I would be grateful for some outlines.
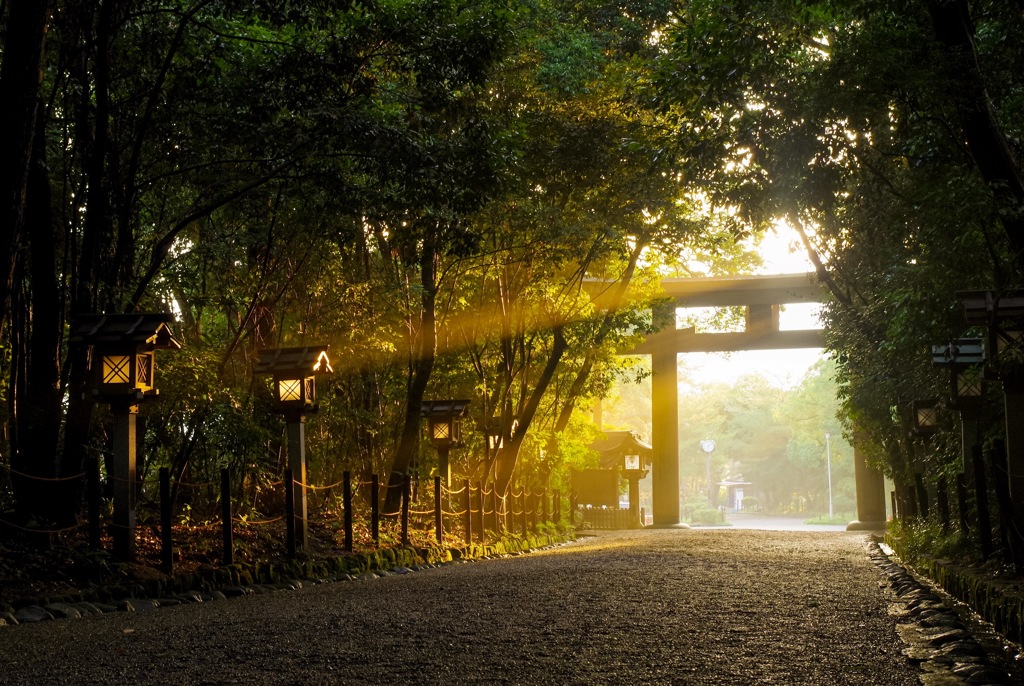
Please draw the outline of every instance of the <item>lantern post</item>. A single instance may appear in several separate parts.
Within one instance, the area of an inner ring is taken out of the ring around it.
[[[911,402],[911,434],[920,438],[924,441],[924,450],[928,449],[928,439],[935,435],[938,430],[940,423],[938,403],[933,399],[924,399]],[[915,485],[917,493],[921,516],[926,519],[929,513],[928,494],[924,474],[927,456],[925,454],[914,461],[918,464],[913,465]]]
[[[984,372],[985,354],[984,340],[980,338],[951,340],[947,345],[932,346],[933,365],[947,368],[949,372],[951,407],[959,413],[961,422],[961,472],[957,477],[957,491],[961,531],[967,532],[969,526],[967,518],[967,479],[968,469],[972,471],[975,491],[975,508],[977,513],[979,537],[983,555],[988,558],[992,548],[990,517],[986,476],[978,441],[980,433],[979,427],[984,404],[985,378]]]
[[[307,500],[306,495],[305,417],[318,411],[316,400],[316,376],[333,372],[327,352],[328,345],[267,349],[262,351],[255,368],[255,373],[272,375],[276,405],[284,417],[286,424],[288,463],[293,479],[292,493],[295,524],[295,547],[304,550],[308,548]]]
[[[159,392],[155,386],[155,349],[180,349],[181,345],[174,337],[169,326],[173,319],[163,312],[113,315],[81,315],[72,322],[69,344],[91,347],[87,394],[93,401],[109,403],[113,417],[112,453],[113,517],[111,533],[115,558],[124,561],[133,561],[135,552],[136,504],[136,433],[138,406],[142,401],[156,397]]]
[[[952,340],[947,345],[932,346],[932,360],[934,366],[948,368],[950,380],[950,406],[959,413],[961,420],[961,446],[962,464],[961,473],[966,473],[977,438],[977,427],[984,399],[984,391],[982,367],[985,360],[983,340],[978,337]]]
[[[427,419],[428,425],[428,436],[438,452],[438,474],[447,488],[451,486],[451,469],[449,457],[449,452],[452,447],[459,447],[462,443],[461,419],[469,404],[470,400],[428,400],[421,403],[421,417]]]
[[[622,472],[628,483],[629,515],[630,528],[644,527],[645,523],[640,520],[640,504],[639,481],[647,476],[649,465],[641,455],[636,453],[622,455]]]
[[[1005,424],[1006,464],[1013,515],[1017,530],[1024,530],[1024,333],[1024,290],[1002,291],[969,291],[959,293],[967,324],[986,327],[987,334],[984,378],[1001,382],[1003,389]]]

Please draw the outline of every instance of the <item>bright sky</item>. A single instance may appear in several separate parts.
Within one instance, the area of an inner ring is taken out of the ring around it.
[[[682,365],[688,370],[689,376],[699,383],[723,382],[730,383],[747,374],[758,373],[779,387],[787,388],[797,385],[810,367],[822,357],[823,351],[819,349],[801,349],[795,350],[755,351],[732,353],[692,353],[681,356]],[[813,268],[795,231],[786,225],[780,224],[760,241],[759,248],[765,264],[756,274],[809,273]],[[814,305],[787,305],[780,314],[780,329],[800,329],[821,328],[817,318],[818,307]]]

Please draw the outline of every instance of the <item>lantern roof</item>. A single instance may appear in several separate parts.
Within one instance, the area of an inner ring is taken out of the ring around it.
[[[1005,319],[1014,319],[1024,317],[1024,290],[990,291],[979,290],[961,292],[957,294],[963,305],[966,320],[968,324],[989,324]]]
[[[278,375],[299,374],[306,376],[313,374],[324,374],[333,372],[327,353],[329,345],[265,349],[261,353],[254,370],[256,374],[271,374]]]
[[[644,458],[649,458],[652,454],[652,447],[640,439],[636,432],[628,430],[603,432],[604,438],[591,443],[588,447],[600,453],[602,467],[614,466],[626,455],[639,455]]]
[[[115,345],[122,344],[151,349],[181,349],[181,344],[174,336],[169,326],[173,319],[168,313],[133,313],[131,314],[102,314],[80,315],[72,321],[69,343],[91,345]]]
[[[983,340],[979,338],[963,338],[950,341],[947,345],[932,345],[932,360],[934,366],[967,366],[984,363],[985,359]]]
[[[420,414],[422,418],[434,418],[458,416],[463,416],[471,400],[466,399],[449,399],[447,400],[428,400],[422,401]]]

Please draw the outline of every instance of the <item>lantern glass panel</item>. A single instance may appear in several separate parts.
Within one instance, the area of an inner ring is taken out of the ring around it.
[[[278,381],[278,397],[280,402],[285,402],[302,401],[303,379],[283,379]]]
[[[313,403],[315,398],[315,377],[308,377],[304,379],[305,397],[305,401],[308,403]]]
[[[1016,347],[1021,341],[1024,332],[1020,331],[1008,331],[998,330],[996,343],[998,353],[1002,353],[1009,348]]]
[[[447,441],[452,439],[450,420],[444,419],[446,420],[435,420],[432,424],[432,438],[436,441]]]
[[[937,408],[933,407],[918,407],[916,411],[917,423],[918,428],[929,428],[936,427],[938,424]]]
[[[975,370],[957,372],[956,378],[956,389],[958,398],[976,397],[980,397],[983,391],[982,380],[982,376],[979,371]]]
[[[127,355],[104,355],[102,362],[102,382],[105,384],[126,384],[132,382],[131,375],[131,356]]]
[[[154,371],[152,354],[141,354],[136,357],[136,387],[147,391],[153,387],[153,373]]]
[[[639,455],[625,455],[624,460],[624,466],[626,470],[641,470],[641,461]]]

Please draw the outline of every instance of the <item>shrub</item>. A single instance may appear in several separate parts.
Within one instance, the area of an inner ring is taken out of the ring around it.
[[[927,521],[894,519],[888,523],[888,533],[897,543],[902,554],[908,558],[925,557],[948,559],[958,562],[968,563],[980,558],[980,552],[976,542],[958,530],[943,533],[941,525]]]
[[[725,515],[719,509],[711,508],[693,509],[690,518],[690,524],[726,524]]]

